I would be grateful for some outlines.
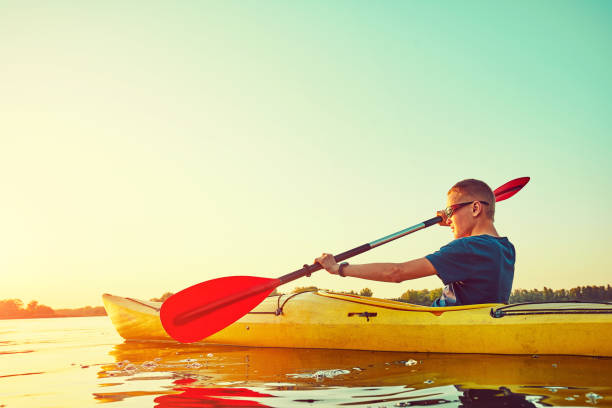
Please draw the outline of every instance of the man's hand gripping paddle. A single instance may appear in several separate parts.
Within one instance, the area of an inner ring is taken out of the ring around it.
[[[276,279],[247,276],[232,276],[215,279],[196,284],[173,295],[162,304],[160,315],[163,327],[170,336],[183,343],[189,343],[201,340],[219,331],[237,320],[250,311],[266,298],[276,287],[312,273],[323,268],[316,262]],[[423,222],[334,256],[336,261],[340,262],[409,234],[441,222],[442,218],[438,216]],[[496,202],[510,198],[526,185],[530,178],[525,176],[508,182],[494,191]]]

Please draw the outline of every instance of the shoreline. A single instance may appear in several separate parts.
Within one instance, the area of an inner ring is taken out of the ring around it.
[[[4,317],[0,317],[0,320],[17,320],[22,319],[20,320],[31,319],[37,319],[60,318],[64,318],[87,317],[105,317],[108,315],[106,314],[93,314],[89,315],[65,315],[43,316],[26,316]]]

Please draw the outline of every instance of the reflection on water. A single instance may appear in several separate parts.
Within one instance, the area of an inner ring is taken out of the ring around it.
[[[312,392],[301,395],[295,392],[281,391],[266,391],[250,388],[175,388],[182,393],[162,396],[155,398],[156,408],[241,406],[242,407],[289,407],[302,403],[315,404],[319,406],[386,406],[401,407],[443,405],[470,408],[525,407],[533,407],[548,406],[540,403],[545,397],[514,393],[502,386],[498,390],[480,389],[465,389],[453,386],[443,386],[420,390],[416,390],[404,387],[388,387],[332,389],[327,392]],[[312,398],[305,398],[308,394]]]
[[[104,365],[98,373],[101,389],[93,395],[98,402],[117,402],[145,396],[152,398],[154,407],[219,407],[223,406],[260,407],[328,406],[399,407],[420,406],[475,407],[604,406],[611,406],[612,359],[568,356],[516,356],[458,355],[300,349],[246,348],[237,347],[180,345],[148,342],[126,342],[115,346],[111,353],[115,360],[114,364]]]
[[[442,407],[532,407],[549,406],[582,407],[612,407],[612,359],[562,356],[508,356],[431,354],[325,350],[277,349],[125,342],[120,338],[106,317],[43,319],[0,321],[0,407],[14,408],[51,407],[74,408],[102,406],[122,408],[163,407],[322,407],[353,406],[366,408],[431,406]]]

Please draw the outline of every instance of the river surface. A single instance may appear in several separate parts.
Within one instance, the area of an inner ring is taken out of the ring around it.
[[[563,356],[505,356],[433,354],[301,349],[250,348],[145,342],[126,342],[118,335],[107,317],[0,320],[0,408],[27,407],[85,407],[106,405],[114,407],[331,407],[341,406],[370,408],[429,406],[452,407],[534,407],[553,406],[580,407],[612,407],[612,359]]]

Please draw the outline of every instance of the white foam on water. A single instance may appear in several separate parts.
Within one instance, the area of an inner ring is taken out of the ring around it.
[[[227,381],[225,382],[220,382],[216,383],[216,385],[221,386],[229,386],[241,384],[245,384],[245,381]]]
[[[593,392],[590,392],[586,394],[585,395],[586,398],[588,403],[593,404],[597,404],[599,400],[603,398],[603,397]]]
[[[295,387],[296,385],[295,383],[291,383],[275,382],[270,382],[272,383],[267,383],[263,384],[264,386],[269,387]]]
[[[333,378],[342,375],[349,374],[350,372],[349,370],[337,369],[330,370],[320,370],[313,373],[291,374],[285,374],[292,378],[313,378],[318,379],[329,378]]]
[[[156,362],[152,361],[146,361],[141,364],[141,368],[145,370],[149,370],[149,371],[153,370],[158,367],[158,364]]]

